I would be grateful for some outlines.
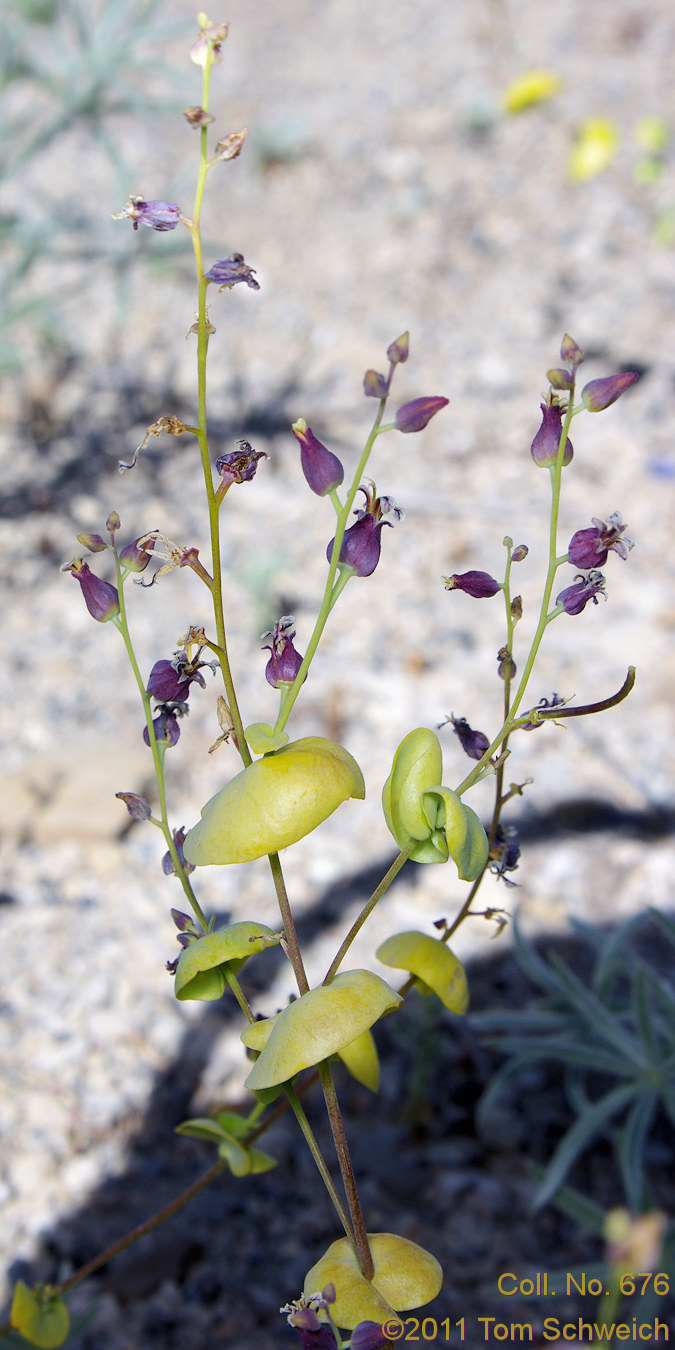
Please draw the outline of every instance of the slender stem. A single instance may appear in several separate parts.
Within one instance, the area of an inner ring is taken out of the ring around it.
[[[346,1195],[353,1228],[357,1254],[364,1277],[371,1281],[374,1274],[374,1266],[364,1219],[343,1123],[329,1062],[325,1059],[318,1066],[323,1093]]]
[[[300,949],[293,916],[287,893],[279,856],[275,853],[269,855],[269,863],[274,883],[285,933],[289,957],[296,977],[297,984],[301,994],[307,993],[310,987],[308,982]]]
[[[303,1108],[292,1086],[287,1084],[284,1088],[288,1102],[295,1115],[323,1181],[350,1243],[358,1256],[354,1233],[347,1214],[336,1190],[325,1163],[319,1146],[312,1131]]]
[[[415,841],[411,839],[408,845],[398,855],[359,914],[349,930],[329,968],[322,984],[327,985],[333,980],[352,943],[360,930],[407,860],[414,845]]]
[[[385,396],[380,402],[376,416],[359,461],[344,505],[338,515],[335,538],[321,606],[301,665],[287,697],[285,698],[274,728],[275,733],[283,730],[289,717],[317,648],[333,605],[352,574],[351,572],[344,573],[336,580],[340,551],[350,512],[376,438],[380,433],[382,419],[387,400]],[[334,587],[339,588],[334,596]]]

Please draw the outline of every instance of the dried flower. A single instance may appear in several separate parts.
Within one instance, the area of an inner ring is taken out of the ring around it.
[[[454,732],[458,737],[465,753],[474,760],[480,760],[490,744],[488,737],[480,731],[471,728],[466,718],[456,718],[452,714],[450,719]]]
[[[573,536],[569,545],[568,557],[571,564],[581,569],[586,570],[596,567],[601,567],[605,564],[609,551],[615,551],[624,561],[634,544],[633,540],[623,532],[628,528],[623,522],[620,512],[612,512],[607,522],[592,517],[592,526],[578,531]]]
[[[131,196],[122,212],[113,213],[112,219],[132,219],[134,231],[142,224],[154,229],[159,232],[165,232],[175,229],[181,219],[180,207],[176,204],[158,200],[147,201],[141,196]]]
[[[216,472],[220,474],[222,483],[228,486],[233,483],[241,483],[251,481],[255,475],[260,460],[267,457],[264,453],[254,450],[247,440],[241,439],[238,443],[240,450],[221,456],[216,461]]]
[[[129,815],[132,820],[141,821],[151,818],[151,809],[149,804],[146,799],[132,792],[118,792],[114,795],[126,804]]]
[[[594,604],[598,604],[598,595],[602,594],[606,599],[605,590],[605,579],[600,571],[590,571],[587,577],[580,576],[556,597],[556,605],[561,606],[565,612],[571,615],[576,615],[582,612],[588,602],[592,600]]]
[[[185,874],[189,874],[195,870],[194,865],[185,858],[183,848],[186,836],[185,828],[181,827],[173,830],[173,840],[179,862]],[[176,875],[176,869],[171,852],[167,850],[162,859],[162,869],[165,875]],[[172,910],[172,916],[180,912]],[[192,920],[188,919],[188,925],[192,926]]]
[[[255,277],[255,270],[246,265],[242,254],[234,253],[225,259],[216,261],[209,271],[205,274],[206,280],[217,284],[221,290],[225,288],[231,288],[239,282],[244,282],[252,289],[259,290],[260,286]]]

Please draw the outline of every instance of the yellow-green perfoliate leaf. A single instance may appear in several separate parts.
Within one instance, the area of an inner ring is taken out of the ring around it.
[[[184,846],[185,858],[195,865],[243,863],[275,853],[307,835],[332,814],[341,803],[351,798],[365,798],[365,785],[359,765],[342,746],[321,737],[309,737],[289,744],[251,764],[233,779],[204,806],[201,821],[188,832]]]
[[[330,1314],[338,1326],[352,1331],[361,1321],[373,1321],[382,1325],[400,1312],[423,1306],[437,1296],[442,1286],[443,1274],[437,1259],[413,1242],[393,1234],[381,1233],[367,1235],[374,1265],[373,1280],[368,1282],[362,1274],[352,1247],[346,1237],[334,1242],[307,1274],[304,1285],[305,1298],[333,1283],[337,1297]]]
[[[468,1008],[469,997],[467,979],[463,965],[446,944],[427,934],[414,931],[407,931],[387,939],[377,950],[376,955],[385,965],[406,970],[416,977],[416,981],[422,992],[435,993],[446,1007],[455,1014],[464,1015]]]
[[[386,982],[372,972],[365,970],[355,970],[340,974],[330,983],[308,991],[267,1023],[252,1023],[240,1036],[245,1045],[258,1049],[264,1037],[263,1049],[246,1080],[246,1087],[255,1091],[287,1082],[303,1069],[314,1066],[349,1045],[383,1015],[400,1006],[402,1000]]]
[[[339,1056],[352,1076],[360,1083],[376,1093],[379,1089],[380,1075],[379,1059],[372,1031],[368,1029],[348,1045],[342,1047],[338,1052]]]
[[[235,1129],[226,1129],[222,1122],[228,1115],[224,1113],[216,1119],[206,1118],[195,1118],[181,1123],[176,1129],[175,1133],[206,1140],[217,1145],[219,1156],[226,1160],[231,1171],[237,1177],[269,1170],[277,1165],[276,1160],[269,1155],[247,1144],[245,1138],[241,1138],[242,1130],[247,1131],[249,1127],[241,1117],[234,1117]]]
[[[227,985],[227,971],[236,974],[251,955],[279,942],[279,935],[265,925],[249,921],[242,921],[223,929],[208,933],[192,942],[182,950],[177,964],[174,990],[177,1000],[213,1001],[222,997]]]
[[[245,730],[245,736],[250,748],[254,754],[267,754],[275,751],[288,744],[289,736],[285,731],[275,733],[273,728],[269,724],[259,723],[252,723]]]
[[[12,1327],[20,1333],[28,1342],[42,1350],[57,1350],[67,1339],[70,1326],[69,1310],[62,1298],[47,1286],[36,1285],[32,1291],[22,1280],[15,1285],[10,1317]]]
[[[440,744],[435,733],[425,728],[418,728],[405,737],[395,754],[391,773],[383,789],[383,808],[387,824],[400,849],[409,848],[409,858],[420,863],[444,863],[450,855],[457,865],[460,879],[475,880],[485,867],[488,855],[488,844],[485,832],[474,812],[451,789],[439,786],[442,774],[442,754]]]

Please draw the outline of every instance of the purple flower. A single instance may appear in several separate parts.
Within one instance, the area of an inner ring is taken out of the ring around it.
[[[194,659],[189,660],[184,650],[177,651],[171,660],[163,659],[156,662],[151,671],[146,689],[147,693],[161,703],[186,703],[191,684],[197,682],[202,688],[206,687],[206,682],[200,670],[207,664],[199,659],[202,648],[200,647]]]
[[[329,493],[342,483],[344,478],[344,469],[339,459],[320,442],[302,417],[293,424],[291,429],[301,448],[301,465],[304,476],[311,489],[316,495],[323,496]]]
[[[458,589],[475,598],[488,598],[493,596],[503,587],[487,572],[473,570],[462,574],[453,574],[442,579],[446,590]]]
[[[174,747],[180,736],[180,728],[175,712],[164,706],[153,720],[153,725],[156,742],[168,742],[169,747]],[[150,747],[150,739],[147,725],[143,730],[143,739],[146,745]]]
[[[154,547],[155,540],[148,535],[144,535],[122,547],[119,553],[119,562],[131,571],[139,573],[145,570],[151,559],[151,551]],[[144,541],[143,546],[139,547],[140,540]]]
[[[549,402],[541,404],[542,423],[531,445],[531,454],[536,464],[541,467],[550,467],[556,464],[562,432],[562,418],[565,410],[553,396]],[[567,438],[563,455],[563,465],[569,464],[573,456],[573,447],[571,441]]]
[[[149,819],[152,813],[150,806],[146,799],[132,792],[118,792],[114,795],[126,804],[129,815],[132,820],[140,821]]]
[[[614,551],[625,561],[634,542],[629,536],[623,536],[627,526],[623,524],[620,512],[612,512],[606,522],[592,517],[592,526],[576,532],[570,541],[568,555],[570,563],[580,569],[587,570],[605,565],[609,551]]]
[[[228,486],[232,483],[241,483],[251,481],[255,475],[259,460],[266,457],[264,453],[255,451],[247,440],[241,439],[238,443],[240,449],[220,457],[216,460],[216,470],[221,476],[222,482]]]
[[[262,635],[263,638],[270,638],[270,642],[264,644],[263,650],[267,649],[272,653],[266,665],[265,674],[268,683],[276,689],[281,684],[293,684],[303,659],[294,647],[293,642],[295,635],[293,616],[284,616],[274,624],[273,630]]]
[[[147,201],[141,196],[130,197],[124,209],[120,212],[114,213],[113,219],[119,219],[128,218],[132,220],[134,231],[139,228],[140,223],[161,232],[169,231],[176,228],[180,219],[180,207],[176,204],[157,200]]]
[[[180,864],[187,875],[195,870],[195,866],[185,859],[183,848],[186,836],[185,828],[181,827],[173,830],[173,839]],[[162,869],[165,875],[176,875],[176,869],[170,851],[163,855],[162,862]],[[192,925],[192,920],[188,919],[187,928]],[[172,911],[172,915],[178,913],[178,911]]]
[[[115,617],[119,612],[119,597],[117,589],[111,584],[101,579],[93,573],[86,562],[82,559],[76,559],[61,570],[69,571],[80,584],[87,609],[93,618],[99,622],[106,622]]]
[[[375,487],[373,483],[369,489],[360,487],[366,498],[366,507],[354,513],[358,516],[356,524],[345,531],[339,555],[339,563],[352,569],[355,575],[363,577],[371,575],[379,563],[381,543],[381,530],[384,525],[391,525],[390,521],[383,520],[382,516],[391,511],[397,519],[401,519],[403,514],[388,497],[377,498]],[[327,561],[331,562],[335,538],[332,539],[327,549]]]
[[[588,602],[592,600],[594,604],[598,604],[598,594],[605,596],[605,579],[600,571],[590,571],[587,577],[580,576],[556,597],[556,605],[561,606],[566,613],[576,615],[582,612]]]
[[[639,377],[636,372],[626,372],[618,375],[594,380],[585,385],[581,393],[582,402],[589,411],[596,412],[603,410],[615,402]]]
[[[401,406],[397,411],[395,421],[396,429],[402,432],[409,433],[417,432],[425,428],[432,417],[450,402],[446,397],[434,396],[429,396],[413,400]]]
[[[450,719],[454,732],[458,737],[465,753],[474,760],[480,760],[490,744],[488,737],[480,731],[473,730],[465,718],[456,718],[451,715]]]
[[[217,260],[210,270],[205,274],[206,280],[215,283],[221,288],[231,288],[239,282],[245,282],[250,288],[259,290],[260,286],[255,277],[255,270],[246,265],[242,254],[235,253],[223,260]]]

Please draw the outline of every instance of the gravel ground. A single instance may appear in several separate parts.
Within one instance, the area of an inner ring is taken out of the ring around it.
[[[532,630],[546,531],[546,482],[528,456],[546,376],[566,330],[587,350],[587,378],[632,368],[641,382],[603,416],[578,418],[562,516],[563,534],[620,508],[637,543],[627,562],[609,558],[608,603],[552,625],[532,699],[556,690],[585,703],[619,688],[630,662],[639,668],[634,695],[606,717],[543,730],[514,747],[512,778],[537,780],[514,812],[525,839],[517,893],[488,880],[485,903],[519,908],[529,929],[563,933],[572,917],[608,925],[648,905],[673,908],[673,575],[674,253],[657,242],[654,225],[675,200],[670,150],[659,183],[635,180],[637,119],[657,115],[675,128],[675,14],[666,0],[559,8],[546,0],[369,1],[343,0],[232,0],[230,37],[213,83],[218,135],[250,126],[243,156],[218,170],[204,216],[207,258],[243,251],[262,286],[214,298],[210,396],[214,447],[221,454],[243,435],[271,457],[228,508],[225,544],[232,654],[247,722],[274,717],[274,696],[263,680],[258,636],[279,613],[295,613],[301,650],[319,599],[332,509],[306,492],[289,424],[300,415],[351,465],[370,423],[360,380],[397,334],[411,330],[411,359],[398,375],[400,399],[444,392],[452,404],[421,436],[381,441],[371,467],[379,488],[405,508],[406,521],[386,532],[376,575],[347,588],[292,729],[342,739],[365,769],[367,801],[347,807],[287,857],[288,888],[306,933],[309,979],[320,979],[365,886],[392,857],[378,802],[394,746],[413,725],[435,725],[452,711],[488,731],[500,714],[494,657],[502,641],[499,606],[444,592],[440,576],[474,567],[499,573],[504,533],[531,547],[522,569],[523,633]],[[24,363],[2,392],[0,533],[4,646],[11,654],[11,692],[0,708],[3,751],[0,925],[5,953],[0,1053],[3,1081],[0,1235],[8,1266],[43,1256],[74,1262],[145,1214],[147,1193],[168,1196],[205,1155],[183,1140],[152,1169],[143,1139],[217,1100],[236,1098],[243,1076],[235,1024],[174,1001],[163,963],[176,951],[168,910],[178,895],[161,873],[155,832],[127,826],[115,790],[151,790],[138,713],[117,634],[92,623],[60,563],[74,555],[77,532],[100,529],[114,507],[129,538],[155,526],[187,545],[205,540],[196,454],[184,441],[156,441],[122,480],[115,470],[159,414],[192,416],[194,347],[185,338],[195,306],[189,259],[165,236],[108,220],[130,191],[190,206],[197,141],[181,120],[118,118],[114,128],[127,163],[116,180],[95,142],[73,127],[4,190],[29,213],[78,196],[79,223],[97,252],[58,268],[59,340],[46,355],[31,331],[21,335]],[[288,1130],[279,1146],[294,1168],[292,1183],[262,1182],[255,1201],[220,1192],[199,1219],[212,1234],[219,1207],[241,1212],[237,1281],[259,1292],[224,1315],[221,1291],[192,1282],[193,1331],[183,1321],[193,1210],[163,1286],[133,1279],[169,1256],[134,1256],[104,1290],[91,1345],[274,1345],[270,1308],[297,1292],[304,1270],[333,1232]],[[211,690],[196,694],[170,767],[174,822],[187,824],[234,769],[233,751],[205,754],[218,733]],[[440,1126],[432,1176],[395,1187],[390,1174],[372,1181],[372,1210],[411,1235],[444,1228],[440,1208],[423,1208],[437,1186],[450,1214],[474,1160],[466,1141],[443,1169]],[[197,581],[179,572],[132,596],[132,619],[144,672],[205,614]],[[354,952],[366,964],[382,936],[454,913],[463,895],[442,867],[407,872]],[[449,1296],[452,1313],[501,1258],[516,1200],[507,1187],[513,1159],[483,1145],[480,1240],[500,1230],[482,1266],[453,1227],[449,1260],[467,1264],[467,1283]],[[200,876],[202,903],[219,914],[276,922],[264,863]],[[571,185],[564,166],[576,127],[589,116],[614,118],[622,135],[615,163],[593,182]],[[523,69],[543,66],[564,77],[558,98],[516,118],[500,115],[500,92]],[[198,99],[179,38],[168,43],[178,108]],[[456,950],[472,962],[486,950],[486,925],[477,919],[463,928]],[[432,1145],[401,1138],[383,1103],[382,1157]],[[287,970],[273,964],[261,1006],[271,1012],[290,992]],[[458,742],[443,730],[447,782],[467,771]],[[551,1218],[546,1250],[557,1265],[575,1245]],[[38,291],[56,280],[48,251],[30,283]],[[193,27],[191,8],[170,0],[162,15]],[[261,1288],[260,1265],[280,1266],[279,1286]],[[538,1257],[535,1247],[514,1247],[524,1268]],[[491,807],[488,787],[473,795],[485,817]],[[392,1084],[402,1071],[392,1044]],[[358,1125],[374,1108],[354,1105]]]

